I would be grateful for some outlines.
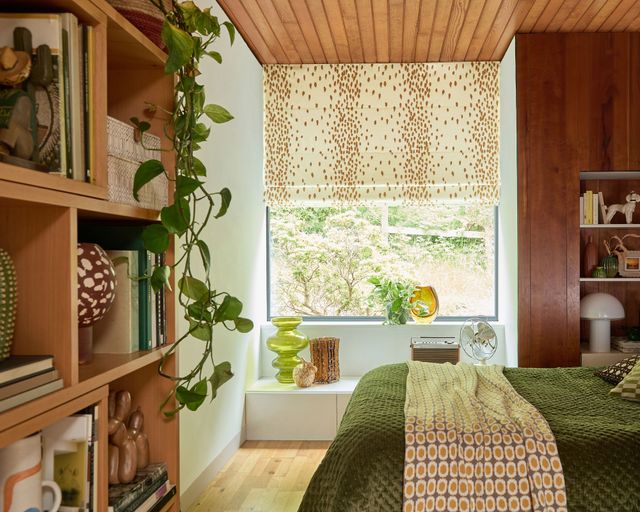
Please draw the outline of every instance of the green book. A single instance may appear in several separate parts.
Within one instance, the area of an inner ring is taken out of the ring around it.
[[[85,242],[96,243],[106,250],[138,250],[138,276],[143,276],[150,273],[148,252],[144,247],[142,232],[146,226],[135,225],[91,223],[79,225],[78,232],[80,241]],[[150,305],[149,281],[145,279],[138,282],[139,300],[139,341],[138,345],[140,350],[151,350]]]

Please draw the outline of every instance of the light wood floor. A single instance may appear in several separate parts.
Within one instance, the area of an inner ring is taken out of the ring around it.
[[[285,442],[273,441],[249,441],[244,444],[191,508],[188,512],[222,512],[249,511],[272,512],[296,512],[310,479],[323,457],[330,443],[311,441],[289,441]]]

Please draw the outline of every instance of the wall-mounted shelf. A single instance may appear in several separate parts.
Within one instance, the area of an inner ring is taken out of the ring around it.
[[[618,278],[589,278],[581,277],[579,282],[635,282],[640,283],[640,278],[626,278],[622,277]]]
[[[580,174],[580,180],[640,180],[640,171],[581,171]]]
[[[580,227],[582,229],[640,229],[640,224],[581,224]]]

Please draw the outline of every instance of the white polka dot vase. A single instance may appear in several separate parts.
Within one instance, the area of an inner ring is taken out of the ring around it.
[[[79,363],[84,364],[90,362],[92,358],[93,325],[101,320],[109,310],[114,302],[117,284],[114,266],[105,251],[99,245],[88,243],[80,243],[78,247],[77,256],[78,268],[77,272],[79,341]]]
[[[6,359],[10,354],[14,334],[17,304],[17,282],[15,268],[12,260],[8,253],[4,250],[0,248],[0,361]]]

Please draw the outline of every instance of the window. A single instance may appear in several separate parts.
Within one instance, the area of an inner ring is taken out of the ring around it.
[[[367,206],[347,208],[319,207],[275,208],[269,210],[269,311],[271,316],[292,315],[321,318],[344,318],[383,317],[381,308],[367,300],[373,286],[366,281],[374,276],[432,285],[436,288],[440,301],[439,317],[464,317],[474,315],[496,316],[496,208],[489,205],[439,205],[418,207],[400,206]]]

